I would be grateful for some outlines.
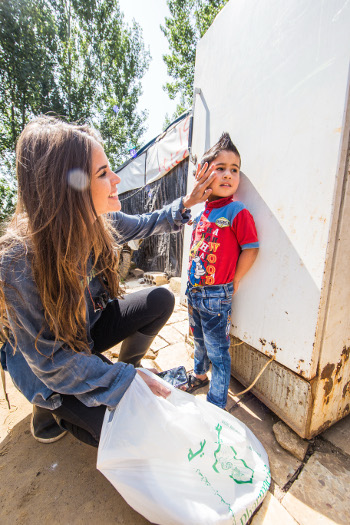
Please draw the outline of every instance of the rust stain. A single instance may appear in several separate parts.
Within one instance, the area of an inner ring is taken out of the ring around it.
[[[350,411],[350,406],[348,403],[343,410],[342,417],[346,416]]]
[[[344,346],[343,349],[341,356],[342,357],[344,357],[344,364],[349,359],[350,353],[350,347],[348,347]]]
[[[278,347],[277,346],[275,342],[273,341],[272,341],[267,344],[270,344],[273,350],[273,352],[276,356],[277,352],[278,351],[282,351],[282,348]]]
[[[327,429],[328,428],[329,428],[332,423],[332,421],[328,420],[322,424],[317,430],[315,433],[315,435],[317,435],[321,433]]]
[[[344,398],[349,391],[350,393],[350,381],[349,381],[344,385],[343,392],[343,396]]]
[[[321,379],[329,379],[332,374],[335,367],[335,365],[331,363],[328,363],[324,368],[321,374]]]
[[[260,342],[263,346],[266,345],[266,339],[264,339],[260,338],[259,340]]]
[[[342,365],[342,360],[340,360],[337,364],[335,373],[336,377],[339,373],[341,369]]]
[[[331,378],[327,378],[329,379],[326,379],[324,386],[325,395],[328,396],[329,396],[332,390],[333,386],[333,379]],[[327,399],[326,401],[326,405],[328,403],[329,399]]]
[[[302,363],[306,362],[303,360],[305,359],[299,359],[298,363],[297,364],[297,370],[299,374],[303,376],[304,372],[302,368],[300,367],[302,367]]]

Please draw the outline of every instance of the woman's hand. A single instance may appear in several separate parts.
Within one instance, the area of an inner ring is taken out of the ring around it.
[[[153,393],[155,395],[159,397],[162,397],[166,399],[170,394],[171,390],[164,386],[154,379],[146,374],[139,370],[137,370],[137,372],[144,381]]]
[[[183,199],[183,204],[185,208],[190,208],[196,204],[206,201],[211,193],[212,193],[212,189],[208,188],[213,181],[216,174],[212,173],[215,167],[213,162],[208,170],[208,163],[205,163],[202,168],[198,165],[195,176],[196,181],[194,186],[190,194],[186,195]]]

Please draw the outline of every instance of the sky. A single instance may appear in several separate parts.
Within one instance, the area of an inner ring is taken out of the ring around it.
[[[167,74],[167,69],[162,57],[165,54],[169,53],[168,41],[160,29],[160,24],[165,25],[165,17],[170,15],[166,0],[119,0],[121,10],[124,14],[125,22],[130,26],[133,18],[140,25],[143,31],[143,38],[146,49],[148,45],[152,59],[148,70],[142,79],[143,94],[140,98],[139,103],[139,109],[144,109],[148,110],[149,115],[146,123],[148,128],[142,139],[143,145],[150,141],[162,132],[166,114],[167,112],[170,118],[175,111],[177,102],[171,100],[162,87],[170,78]]]

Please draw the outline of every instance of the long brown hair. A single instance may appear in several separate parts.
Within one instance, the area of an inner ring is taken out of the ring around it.
[[[119,297],[121,292],[119,283],[117,245],[107,218],[96,216],[91,194],[91,157],[94,146],[102,142],[99,136],[91,127],[69,124],[56,118],[43,116],[33,120],[24,129],[19,139],[16,150],[16,167],[18,183],[18,201],[15,213],[5,235],[0,240],[0,257],[9,254],[17,246],[23,246],[27,252],[44,310],[46,322],[57,340],[63,341],[76,351],[88,350],[86,326],[86,306],[84,293],[88,284],[87,267],[91,256],[92,270],[104,283],[111,297]],[[0,281],[0,325],[7,326],[4,286],[8,283]]]

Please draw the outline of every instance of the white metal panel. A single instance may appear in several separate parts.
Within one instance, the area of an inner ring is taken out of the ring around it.
[[[202,90],[196,100],[193,137],[193,153],[200,157],[207,148],[216,142],[223,131],[228,131],[241,153],[243,176],[237,196],[243,200],[254,215],[261,244],[259,256],[254,266],[242,282],[240,289],[233,302],[233,334],[250,345],[268,354],[275,353],[277,361],[308,378],[314,375],[318,356],[314,344],[332,212],[333,195],[335,191],[348,79],[350,40],[350,2],[339,0],[322,1],[306,0],[231,0],[220,13],[214,23],[198,45],[194,86]]]

